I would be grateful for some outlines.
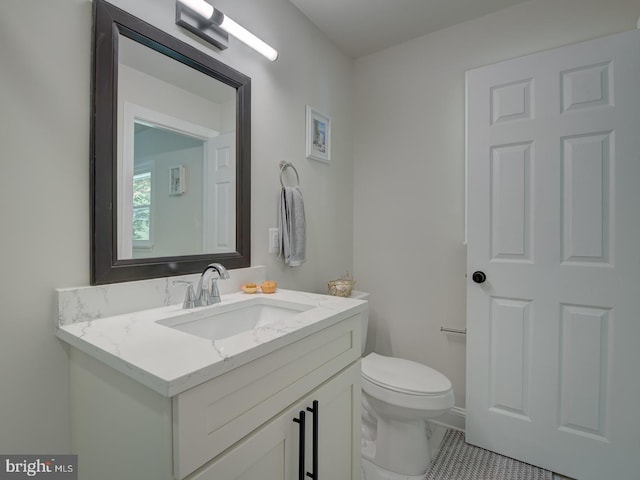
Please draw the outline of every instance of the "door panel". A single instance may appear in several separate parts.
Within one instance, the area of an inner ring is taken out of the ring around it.
[[[497,259],[525,261],[531,260],[530,256],[531,238],[531,204],[530,200],[531,184],[531,142],[518,144],[492,147],[491,154],[491,236],[492,258]]]
[[[604,309],[572,305],[561,305],[561,332],[560,355],[561,374],[560,379],[560,408],[558,421],[561,430],[569,433],[588,436],[606,442],[607,430],[607,399],[610,395],[608,376],[610,330],[612,323],[611,309]]]
[[[204,203],[204,234],[203,244],[205,253],[227,253],[236,251],[236,225],[235,221],[236,203],[236,166],[235,133],[225,133],[211,139],[207,143],[207,160],[205,164],[203,179]]]
[[[615,143],[612,139],[613,131],[562,138],[562,172],[562,258],[564,262],[586,262],[609,263],[609,248],[611,208],[609,183],[613,177],[611,173],[611,150]]]
[[[640,338],[640,257],[635,250],[640,243],[640,94],[640,31],[633,31],[516,59],[467,72],[468,250],[467,327],[467,442],[580,479],[636,478],[640,467],[640,417],[635,410],[640,393],[640,351],[635,344]],[[483,270],[488,278],[483,284],[472,283],[471,272]]]
[[[530,348],[531,337],[530,332],[530,313],[531,301],[500,298],[492,298],[490,326],[491,332],[491,343],[489,347],[491,352],[490,379],[491,396],[490,409],[495,412],[519,417],[523,419],[529,419],[529,394],[531,378],[530,371],[531,367]]]

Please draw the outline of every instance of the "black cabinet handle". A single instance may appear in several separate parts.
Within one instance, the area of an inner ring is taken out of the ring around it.
[[[312,457],[312,461],[313,473],[307,472],[307,476],[315,480],[318,480],[318,443],[319,411],[319,402],[314,399],[312,407],[307,407],[307,411],[313,413],[313,436]]]
[[[299,418],[294,418],[292,421],[299,424],[299,459],[298,480],[305,480],[305,412],[300,410],[299,414]]]

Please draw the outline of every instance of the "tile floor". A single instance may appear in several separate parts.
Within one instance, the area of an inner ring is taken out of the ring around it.
[[[440,425],[430,424],[431,432],[430,431],[429,443],[432,449],[432,458],[435,458],[439,450],[439,446],[446,432],[446,428],[444,428]],[[568,477],[563,476],[559,474],[553,473],[553,480],[575,480]]]

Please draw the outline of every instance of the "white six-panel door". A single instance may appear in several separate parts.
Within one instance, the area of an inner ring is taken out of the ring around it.
[[[467,72],[468,251],[467,320],[467,442],[582,480],[640,479],[640,218],[640,31],[632,31],[492,65]],[[486,273],[485,283],[475,283],[471,275],[477,270]]]

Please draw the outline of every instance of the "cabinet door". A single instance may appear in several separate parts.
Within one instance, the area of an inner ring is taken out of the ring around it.
[[[235,447],[220,456],[207,466],[188,477],[192,480],[293,480],[289,468],[291,453],[293,447],[292,442],[289,413],[278,417],[243,440]]]
[[[313,414],[307,413],[306,470],[311,473],[317,473],[313,480],[360,479],[360,438],[361,426],[360,407],[361,403],[360,396],[360,363],[359,361],[326,383],[308,398],[307,405],[311,407],[314,400],[318,401],[319,422],[318,427],[318,472],[313,472],[313,434]]]
[[[293,421],[299,417],[301,411],[305,412],[305,472],[313,473],[313,413],[306,410],[318,400],[318,470],[315,480],[356,480],[360,477],[360,364],[359,361],[325,383],[305,398],[248,436],[227,452],[216,458],[207,466],[190,476],[188,480],[299,480],[300,424]]]

